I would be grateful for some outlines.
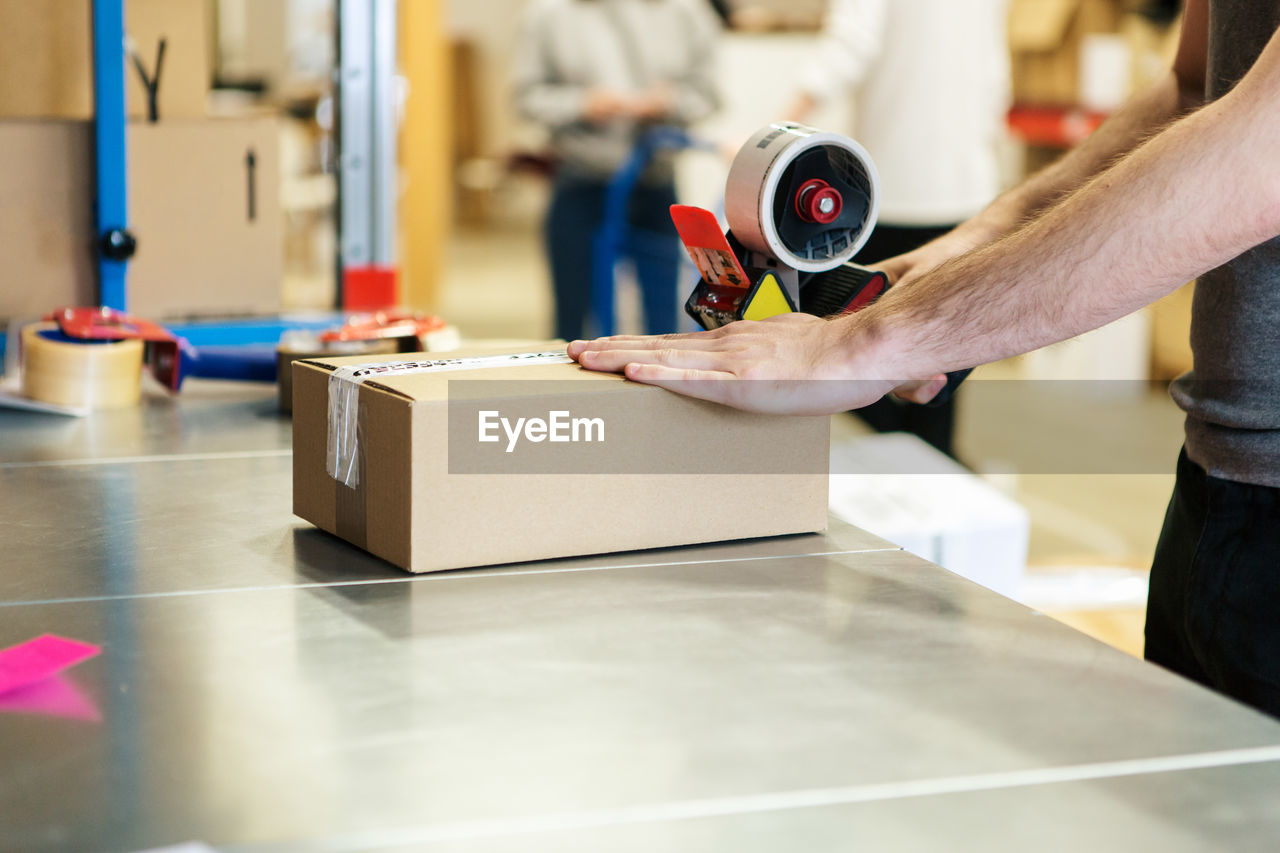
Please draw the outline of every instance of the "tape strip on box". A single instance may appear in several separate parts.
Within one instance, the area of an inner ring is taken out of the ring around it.
[[[404,360],[341,366],[335,369],[330,376],[328,386],[328,415],[326,471],[333,478],[352,489],[359,485],[360,477],[358,458],[358,401],[360,385],[367,381],[395,375],[530,365],[567,364],[573,362],[564,351],[554,351],[465,358],[452,358],[408,361]]]

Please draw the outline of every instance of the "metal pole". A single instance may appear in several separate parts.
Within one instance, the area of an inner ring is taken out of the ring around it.
[[[349,305],[356,286],[395,280],[398,185],[397,163],[396,30],[396,0],[339,0],[338,55],[339,234],[341,287],[353,291],[343,293],[342,302]]]
[[[364,266],[372,263],[372,197],[373,115],[372,92],[373,69],[372,44],[373,32],[370,0],[339,0],[339,135],[340,241],[341,261],[343,268]]]
[[[93,34],[96,178],[96,215],[99,282],[99,301],[102,306],[127,311],[127,263],[135,248],[134,238],[127,229],[127,150],[125,88],[124,0],[93,0]]]
[[[396,246],[398,186],[397,151],[397,0],[373,0],[374,26],[372,51],[373,61],[373,112],[374,170],[372,178],[373,220],[373,260],[375,264],[389,266],[396,265]]]

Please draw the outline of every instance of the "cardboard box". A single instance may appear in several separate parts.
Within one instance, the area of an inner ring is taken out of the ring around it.
[[[336,400],[352,387],[351,406],[330,408],[330,382],[336,367],[369,364],[367,357],[298,361],[293,366],[294,514],[409,571],[420,572],[822,530],[826,525],[829,419],[752,415],[566,364],[506,358],[501,363],[475,366],[475,349],[452,354],[468,369],[386,372],[357,386],[335,379]],[[512,450],[505,427],[498,441],[481,443],[482,422],[535,416],[554,423],[556,411],[585,422],[600,421],[598,432],[587,423],[578,441],[541,441],[528,428]],[[359,436],[351,455],[357,475],[349,487],[328,471],[347,472],[347,462],[330,465],[330,439],[345,434]]]
[[[280,310],[283,272],[283,222],[280,204],[279,127],[273,117],[131,124],[129,146],[131,181],[130,210],[138,246],[129,277],[130,310],[145,317],[265,313]]]
[[[182,316],[246,314],[280,310],[283,267],[282,218],[279,199],[279,133],[275,118],[130,123],[129,130],[130,229],[138,239],[138,250],[128,269],[128,309],[133,314],[158,319]],[[6,262],[0,277],[0,318],[39,315],[65,304],[97,304],[96,277],[92,133],[90,123],[67,121],[0,121],[0,155],[6,163],[22,163],[22,168],[0,170],[0,243]]]
[[[0,118],[90,119],[93,115],[92,13],[90,0],[0,0]],[[125,5],[127,35],[132,38],[149,74],[153,74],[158,40],[166,38],[166,52],[159,90],[159,114],[161,119],[204,117],[210,84],[208,0],[128,0]],[[127,107],[131,117],[145,118],[147,105],[146,90],[131,63],[125,70]]]
[[[0,160],[22,167],[0,169],[0,249],[5,261],[0,271],[0,319],[39,317],[58,306],[69,304],[96,304],[96,263],[93,250],[94,214],[91,204],[94,175],[91,126],[85,122],[0,122]]]
[[[1118,32],[1123,11],[1120,0],[1012,0],[1009,12],[1009,40],[1011,49],[1013,96],[1017,104],[1074,106],[1079,101],[1081,45],[1087,35]]]
[[[1181,31],[1181,16],[1171,22],[1156,22],[1141,14],[1127,14],[1121,24],[1121,32],[1129,46],[1133,57],[1131,90],[1138,92],[1148,87],[1169,70],[1176,54]]]

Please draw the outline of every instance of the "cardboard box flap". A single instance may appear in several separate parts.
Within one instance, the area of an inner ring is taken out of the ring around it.
[[[1008,15],[1008,37],[1011,48],[1015,51],[1035,52],[1052,51],[1063,43],[1072,19],[1080,8],[1082,0],[1013,0]]]
[[[293,369],[329,371],[326,453],[326,470],[334,479],[353,489],[360,483],[360,411],[365,387],[413,403],[422,402],[445,403],[449,398],[452,378],[521,380],[521,390],[513,392],[511,384],[503,384],[501,396],[510,399],[537,395],[539,379],[590,383],[605,391],[621,388],[627,381],[621,376],[588,371],[577,367],[560,348],[491,352],[409,353],[396,358],[363,355],[296,361]],[[472,386],[472,395],[483,394],[483,387]]]
[[[578,369],[570,371],[564,369],[565,361],[549,357],[564,352],[555,343],[545,347],[505,348],[496,353],[489,349],[466,349],[445,353],[414,353],[391,356],[350,356],[296,361],[330,372],[340,367],[355,367],[402,364],[404,368],[390,367],[387,372],[361,377],[361,385],[413,401],[424,402],[446,402],[449,397],[449,381],[460,379],[517,379],[598,382],[600,392],[611,391],[627,381],[619,375]],[[528,393],[537,393],[532,387]]]

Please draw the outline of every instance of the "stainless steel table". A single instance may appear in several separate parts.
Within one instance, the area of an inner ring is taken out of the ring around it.
[[[102,644],[104,654],[72,671],[66,683],[86,711],[77,718],[14,712],[0,703],[0,850],[133,850],[196,840],[230,850],[632,851],[719,850],[1267,849],[1280,834],[1280,724],[1118,652],[850,527],[834,524],[829,533],[418,576],[408,575],[290,516],[289,432],[268,391],[192,382],[180,400],[154,399],[138,410],[75,421],[0,411],[0,647],[47,631]]]

